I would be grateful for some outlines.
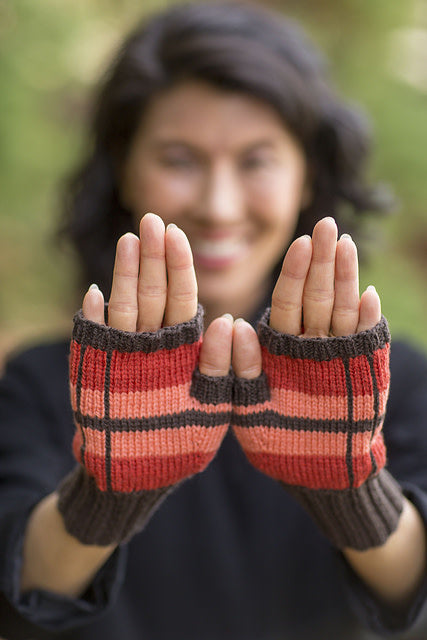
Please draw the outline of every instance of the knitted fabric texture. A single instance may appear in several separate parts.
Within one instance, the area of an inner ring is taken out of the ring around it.
[[[76,429],[73,441],[73,453],[79,465],[63,482],[60,488],[59,508],[63,516],[67,530],[86,544],[108,544],[128,539],[143,526],[154,509],[171,489],[184,479],[204,469],[214,457],[229,426],[231,414],[231,377],[209,378],[201,374],[197,367],[202,338],[202,311],[200,307],[198,313],[191,321],[176,326],[163,328],[154,333],[133,333],[121,331],[85,320],[81,311],[75,317],[70,353],[70,391]]]
[[[382,430],[389,387],[389,363],[390,335],[385,317],[371,330],[346,337],[317,338],[309,339],[279,333],[269,327],[269,309],[259,323],[258,332],[262,351],[263,373],[255,380],[237,379],[234,385],[233,412],[233,430],[249,460],[255,467],[282,483],[308,511],[323,531],[337,547],[370,548],[384,543],[397,526],[403,503],[401,490],[385,469],[386,453]]]

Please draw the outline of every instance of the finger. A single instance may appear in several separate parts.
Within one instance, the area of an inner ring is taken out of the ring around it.
[[[261,349],[256,332],[250,324],[242,319],[237,319],[233,326],[233,339],[232,362],[233,369],[237,377],[249,379],[256,378],[261,374],[262,368],[262,362]]]
[[[136,331],[136,327],[138,315],[137,294],[139,264],[140,244],[138,237],[131,233],[127,233],[120,238],[117,244],[112,286],[108,312],[108,318],[109,326],[122,330],[129,331]]]
[[[166,302],[167,286],[165,254],[165,228],[162,219],[156,215],[149,213],[142,218],[140,225],[140,264],[138,286],[138,310],[137,331],[157,331],[162,325]]]
[[[194,317],[197,311],[197,283],[193,263],[193,258],[189,242],[184,232],[176,226],[172,224],[167,227],[165,239],[167,272],[168,276],[168,281],[167,298],[164,324],[168,326],[187,321]]]
[[[332,315],[332,333],[336,336],[343,336],[353,334],[356,332],[359,319],[359,297],[358,264],[357,249],[355,244],[349,235],[343,235],[340,239],[337,244],[335,266],[335,297]]]
[[[312,242],[310,236],[302,236],[294,241],[289,248],[284,259],[282,269],[272,295],[272,304],[269,324],[274,329],[283,333],[297,335],[301,334],[303,292],[312,254]]]
[[[303,295],[303,306],[304,334],[310,336],[327,336],[330,331],[334,298],[335,257],[337,240],[337,228],[334,219],[329,217],[321,220],[315,225],[312,238],[313,250],[311,263],[307,277]]]
[[[228,314],[215,319],[209,326],[205,333],[200,353],[199,364],[199,369],[202,374],[210,376],[224,376],[228,375],[230,369],[233,328],[232,324],[233,318]]]
[[[374,327],[381,319],[381,304],[379,296],[375,288],[371,284],[363,293],[360,300],[359,321],[357,328],[357,332],[368,330]]]
[[[99,324],[105,324],[104,315],[104,298],[102,293],[96,284],[92,284],[85,295],[83,301],[82,310],[85,318]]]

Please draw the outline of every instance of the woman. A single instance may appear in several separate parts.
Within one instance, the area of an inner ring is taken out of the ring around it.
[[[64,229],[78,250],[87,284],[93,282],[76,317],[70,356],[71,411],[67,400],[66,345],[41,346],[11,362],[2,384],[1,421],[15,428],[2,430],[5,482],[1,512],[3,615],[0,630],[6,637],[289,638],[332,637],[360,638],[414,630],[425,599],[426,442],[422,432],[427,364],[404,346],[392,351],[393,390],[383,428],[388,389],[389,334],[376,291],[370,286],[359,301],[356,246],[347,232],[338,238],[336,220],[343,231],[342,204],[353,211],[346,230],[358,231],[357,212],[381,208],[380,196],[362,180],[369,147],[362,122],[332,92],[316,54],[295,27],[265,11],[236,3],[177,6],[148,22],[126,42],[100,92],[93,125],[93,151],[71,186]],[[109,305],[105,314],[104,302],[118,237]],[[202,336],[202,312],[197,300],[204,306],[206,331]],[[386,471],[383,433],[388,447],[389,465]],[[257,333],[246,319],[254,323],[262,314]]]

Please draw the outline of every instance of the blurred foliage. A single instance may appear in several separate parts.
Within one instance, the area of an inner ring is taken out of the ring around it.
[[[84,127],[90,103],[91,89],[126,31],[145,14],[171,4],[167,1],[131,0],[72,0],[0,0],[0,275],[0,354],[20,341],[69,331],[71,312],[76,306],[74,268],[71,258],[57,251],[50,239],[57,215],[61,182],[77,161],[84,145]],[[263,2],[275,7],[298,19],[331,59],[331,73],[337,85],[351,101],[357,101],[370,114],[377,144],[371,176],[392,185],[400,202],[400,212],[385,221],[383,239],[374,241],[373,259],[362,273],[362,287],[374,282],[382,296],[384,311],[390,320],[394,334],[403,334],[427,346],[427,334],[420,330],[427,314],[426,272],[427,268],[427,182],[425,178],[427,137],[427,61],[425,57],[427,25],[427,0],[288,0]]]

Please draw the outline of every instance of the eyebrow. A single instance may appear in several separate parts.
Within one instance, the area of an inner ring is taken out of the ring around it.
[[[203,153],[205,151],[197,145],[185,140],[178,138],[162,139],[154,140],[153,145],[155,149],[161,150],[173,147],[184,147],[197,154]],[[252,153],[265,148],[275,148],[276,144],[274,139],[262,139],[252,143],[247,146],[242,148],[238,153]]]

